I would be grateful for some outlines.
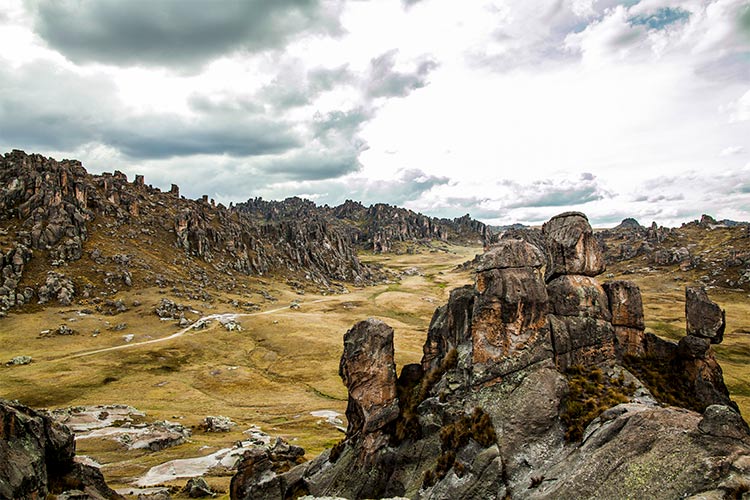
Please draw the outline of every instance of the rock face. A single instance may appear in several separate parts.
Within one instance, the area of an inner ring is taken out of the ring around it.
[[[634,283],[627,281],[610,281],[603,284],[604,290],[606,291],[611,310],[612,322],[617,343],[618,356],[630,355],[641,356],[645,354],[644,345],[644,332],[645,328],[642,299],[639,288]]]
[[[687,324],[687,334],[698,337],[709,339],[711,343],[717,344],[722,342],[725,328],[725,311],[709,299],[704,288],[692,287],[686,288],[686,303],[685,307]]]
[[[521,369],[552,356],[549,329],[547,324],[548,298],[542,272],[544,257],[540,250],[521,240],[504,240],[486,254],[477,269],[476,288],[478,295],[475,301],[472,316],[472,383],[477,383]]]
[[[605,270],[605,262],[602,252],[585,215],[578,212],[567,212],[554,217],[543,225],[542,232],[545,236],[551,263],[547,271],[548,280],[560,275],[571,274],[590,276],[596,276]]]
[[[50,416],[18,404],[0,400],[0,498],[46,498],[48,494],[62,494],[68,490],[80,490],[93,499],[118,499],[123,498],[107,487],[101,473],[98,469],[75,462],[75,444],[72,433],[65,427],[54,422]]]
[[[300,494],[354,498],[405,497],[419,499],[529,498],[679,498],[710,491],[713,498],[724,498],[750,479],[750,436],[747,426],[720,388],[725,388],[708,339],[689,334],[679,345],[645,333],[640,292],[632,282],[598,283],[594,276],[603,270],[600,253],[583,215],[566,213],[545,225],[544,238],[502,239],[477,261],[476,285],[453,290],[448,303],[435,311],[424,346],[421,365],[406,365],[396,381],[393,360],[393,331],[374,319],[356,324],[346,335],[340,370],[349,391],[349,427],[344,442],[286,473],[273,472],[267,457],[249,457],[232,483],[232,499],[288,498]],[[645,385],[622,365],[661,369],[699,399],[698,411],[658,405]],[[571,438],[570,427],[577,420],[583,438]],[[688,464],[673,457],[690,456]]]
[[[350,438],[361,435],[372,434],[382,429],[398,416],[398,401],[396,397],[396,376],[393,341],[393,329],[381,321],[372,318],[355,324],[344,336],[344,350],[339,369],[339,373],[349,392],[349,397],[346,412],[348,423],[346,435]]]

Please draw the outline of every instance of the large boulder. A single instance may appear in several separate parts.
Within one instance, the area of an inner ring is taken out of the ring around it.
[[[45,498],[50,494],[59,494],[66,490],[80,490],[93,499],[123,498],[107,487],[101,473],[98,469],[74,462],[75,450],[75,443],[73,435],[67,427],[57,423],[46,413],[40,412],[16,403],[0,400],[0,498]]]
[[[640,290],[635,283],[628,281],[609,281],[602,285],[607,294],[617,345],[618,356],[631,355],[641,356],[645,353],[644,346],[644,332],[645,326],[642,299]]]
[[[545,359],[551,358],[552,350],[547,321],[548,297],[543,277],[543,257],[539,249],[521,240],[501,240],[480,263],[475,285],[478,295],[474,303],[471,334],[472,344],[472,382],[476,384],[511,373]]]
[[[394,358],[393,329],[382,321],[370,318],[354,325],[344,336],[344,351],[340,360],[339,374],[347,388],[349,395],[346,413],[348,424],[346,435],[350,438],[362,434],[367,434],[381,429],[397,418],[399,409],[396,391],[396,372]]]
[[[686,301],[685,308],[687,327],[687,334],[690,335],[709,339],[711,343],[717,344],[722,342],[725,328],[725,311],[721,309],[718,305],[709,299],[704,288],[700,287],[686,287]]]
[[[578,212],[567,212],[554,217],[544,224],[542,229],[550,259],[550,264],[546,271],[546,277],[548,281],[558,276],[566,274],[576,274],[588,276],[597,276],[605,270],[605,263],[604,256],[586,216]]]
[[[581,275],[564,275],[551,280],[547,286],[551,313],[549,319],[556,363],[559,369],[564,370],[573,365],[593,365],[613,360],[615,351],[613,330],[607,295],[595,279]]]

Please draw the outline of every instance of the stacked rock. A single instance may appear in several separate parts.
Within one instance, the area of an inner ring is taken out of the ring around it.
[[[546,270],[547,292],[549,296],[550,312],[549,318],[556,363],[559,369],[563,370],[573,365],[591,365],[614,359],[615,347],[615,336],[607,294],[594,277],[602,273],[605,269],[603,255],[586,216],[578,212],[567,212],[554,217],[542,227],[549,258],[549,263]]]

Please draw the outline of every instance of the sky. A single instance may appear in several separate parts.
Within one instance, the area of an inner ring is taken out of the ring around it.
[[[437,217],[457,217],[467,213],[489,224],[538,224],[563,211],[582,210],[596,227],[613,226],[628,217],[672,227],[709,213],[718,219],[750,220],[750,0],[493,0],[221,0],[200,2],[191,0],[0,0],[0,153],[18,149],[54,157],[79,159],[91,173],[119,170],[129,175],[143,174],[147,184],[166,189],[175,182],[185,197],[197,198],[205,194],[226,205],[259,196],[269,200],[298,196],[334,206],[348,199],[394,204]]]

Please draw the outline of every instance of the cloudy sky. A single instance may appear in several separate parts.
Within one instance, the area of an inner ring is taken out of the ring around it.
[[[146,182],[162,188],[178,183],[184,196],[196,198],[204,194],[226,204],[258,196],[273,200],[296,195],[335,205],[347,199],[397,204],[432,215],[454,217],[468,213],[488,223],[538,223],[563,210],[584,210],[595,225],[610,226],[631,215],[646,224],[676,225],[708,213],[720,218],[750,221],[750,2],[746,0],[494,0],[253,0],[200,2],[189,0],[0,0],[0,152],[16,148],[61,158],[79,158],[91,173],[120,169],[128,175],[145,174]]]

